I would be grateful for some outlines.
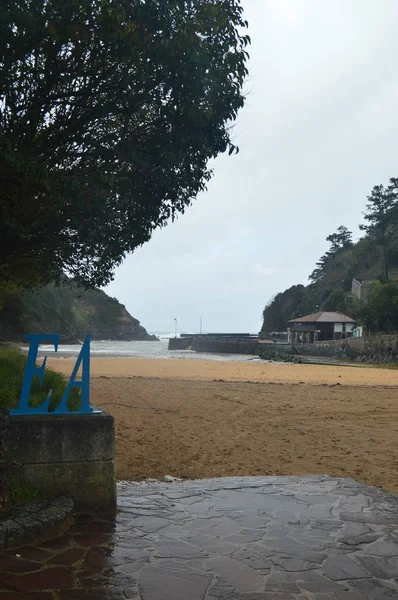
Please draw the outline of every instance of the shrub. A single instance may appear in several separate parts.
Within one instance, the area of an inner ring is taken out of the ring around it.
[[[0,406],[9,409],[17,408],[22,387],[23,380],[27,356],[21,351],[16,348],[0,348]],[[50,406],[50,411],[54,410],[61,400],[63,394],[66,387],[66,380],[64,376],[50,369],[46,368],[43,381],[43,385],[41,385],[37,376],[33,378],[29,405],[33,407],[39,406],[46,398],[50,390],[52,390]],[[70,410],[77,411],[80,405],[80,390],[73,388],[69,394],[68,407]]]

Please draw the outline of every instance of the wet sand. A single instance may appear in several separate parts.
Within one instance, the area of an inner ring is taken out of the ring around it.
[[[245,362],[237,363],[189,360],[94,358],[91,362],[92,380],[91,385],[93,402],[114,415],[116,427],[116,464],[118,479],[162,478],[166,474],[188,478],[236,475],[260,475],[325,474],[351,477],[370,484],[382,486],[385,490],[398,492],[398,371],[385,369]],[[51,359],[48,365],[70,375],[75,360]]]
[[[349,385],[393,385],[398,386],[398,369],[373,368],[360,365],[354,367],[286,363],[282,364],[255,360],[247,360],[243,362],[225,362],[206,360],[184,359],[111,358],[110,358],[101,357],[91,359],[91,376],[96,377],[102,376],[111,377],[139,377],[199,380],[218,380],[233,381],[297,383],[301,382],[314,384],[325,383],[337,383]],[[48,365],[61,371],[69,376],[77,358],[67,359],[48,359]]]

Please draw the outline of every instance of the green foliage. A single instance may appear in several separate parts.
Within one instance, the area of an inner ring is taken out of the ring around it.
[[[265,308],[263,314],[263,325],[261,333],[266,334],[275,331],[285,331],[287,322],[291,318],[301,316],[303,314],[303,303],[305,299],[306,289],[303,285],[297,285],[290,288],[283,293],[279,293]]]
[[[21,391],[26,361],[26,355],[17,349],[7,348],[0,348],[0,406],[9,409],[17,408]],[[50,410],[53,410],[59,403],[66,387],[66,380],[63,375],[46,368],[42,386],[40,383],[37,376],[35,376],[32,384],[30,400],[30,406],[39,406],[46,398],[50,390],[52,390],[50,406]],[[69,396],[68,406],[70,410],[78,410],[80,403],[80,390],[73,388]]]
[[[238,151],[231,139],[231,125],[244,103],[243,86],[246,75],[247,47],[250,42],[240,0],[172,0],[168,1],[108,0],[3,0],[1,7],[0,32],[0,280],[37,286],[60,278],[63,273],[86,285],[103,285],[111,279],[114,267],[121,263],[126,254],[150,239],[152,232],[183,212],[206,186],[212,174],[207,162],[221,153]]]
[[[340,226],[335,233],[329,235],[326,239],[331,245],[330,249],[322,256],[316,264],[316,268],[309,277],[310,281],[314,282],[319,281],[323,278],[328,269],[333,267],[338,261],[341,253],[353,246],[352,239],[352,233],[344,226]]]
[[[364,214],[365,224],[360,225],[360,229],[366,233],[381,248],[383,257],[383,278],[386,283],[389,279],[389,271],[391,260],[391,244],[394,233],[394,226],[396,223],[396,215],[398,207],[398,179],[392,178],[387,188],[382,185],[374,186],[371,195],[367,197],[368,201],[366,206],[367,212]]]
[[[330,235],[325,239],[331,243],[330,253],[337,254],[340,250],[352,247],[353,244],[352,239],[352,232],[349,231],[347,227],[343,226],[339,226],[336,233]]]
[[[358,311],[360,319],[369,331],[374,332],[382,332],[389,333],[398,331],[398,281],[388,283],[374,282],[370,287],[368,298],[367,302],[360,305]]]
[[[61,335],[61,342],[76,342],[84,339],[85,335],[89,333],[96,339],[149,339],[148,335],[144,328],[140,326],[139,322],[130,315],[122,304],[99,289],[84,289],[66,280],[58,286],[53,283],[33,291],[25,292],[9,299],[0,310],[0,339],[20,340],[23,333],[44,333],[55,332]]]
[[[390,332],[398,330],[398,300],[397,296],[398,276],[398,232],[396,226],[398,222],[398,178],[391,178],[389,184],[386,188],[381,185],[374,187],[366,205],[365,224],[359,227],[367,234],[354,245],[351,232],[345,226],[340,226],[335,233],[326,238],[331,245],[329,249],[317,263],[317,267],[309,277],[311,284],[307,286],[294,286],[277,296],[265,307],[262,335],[274,330],[284,331],[289,320],[296,317],[321,311],[342,311],[366,326],[371,331]],[[359,301],[351,295],[352,278],[376,282],[371,287],[368,303]]]
[[[25,487],[17,483],[15,479],[11,479],[10,483],[9,496],[10,505],[12,506],[34,501],[39,500],[43,497],[42,493],[38,490],[33,490]]]
[[[301,364],[302,360],[296,356],[287,354],[276,350],[263,348],[259,352],[259,358],[269,361],[276,362],[280,363],[281,362]]]
[[[0,279],[0,311],[6,303],[15,302],[18,297],[20,293],[20,288],[14,284],[9,282],[4,281]]]

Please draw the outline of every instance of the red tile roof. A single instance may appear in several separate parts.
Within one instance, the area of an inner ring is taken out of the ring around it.
[[[338,312],[318,312],[313,314],[289,320],[289,323],[301,322],[306,323],[322,322],[335,323],[355,323],[355,320],[342,313]]]

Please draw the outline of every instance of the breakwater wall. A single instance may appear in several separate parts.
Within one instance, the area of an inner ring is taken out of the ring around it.
[[[386,364],[398,363],[398,334],[391,335],[371,335],[359,338],[349,338],[345,340],[334,340],[305,344],[287,345],[273,344],[273,350],[286,354],[317,357],[316,356],[339,358],[371,363]]]
[[[169,338],[168,349],[169,350],[190,350],[192,346],[192,342],[193,338],[191,337],[183,337],[181,338]]]
[[[168,350],[191,350],[201,353],[236,354],[259,355],[259,345],[258,338],[254,336],[250,337],[222,335],[218,336],[208,335],[195,335],[191,336],[186,336],[179,338],[169,338]]]
[[[398,363],[398,334],[390,335],[370,335],[358,338],[350,338],[343,340],[333,340],[317,342],[310,344],[284,344],[260,342],[255,336],[250,337],[221,335],[195,335],[169,339],[169,350],[193,350],[197,352],[207,353],[260,355],[262,351],[270,351],[284,355],[318,357],[327,357],[380,364],[391,364]]]
[[[259,351],[258,339],[256,338],[210,337],[197,337],[193,339],[192,349],[198,352],[206,353],[235,354],[239,354],[258,355]]]

